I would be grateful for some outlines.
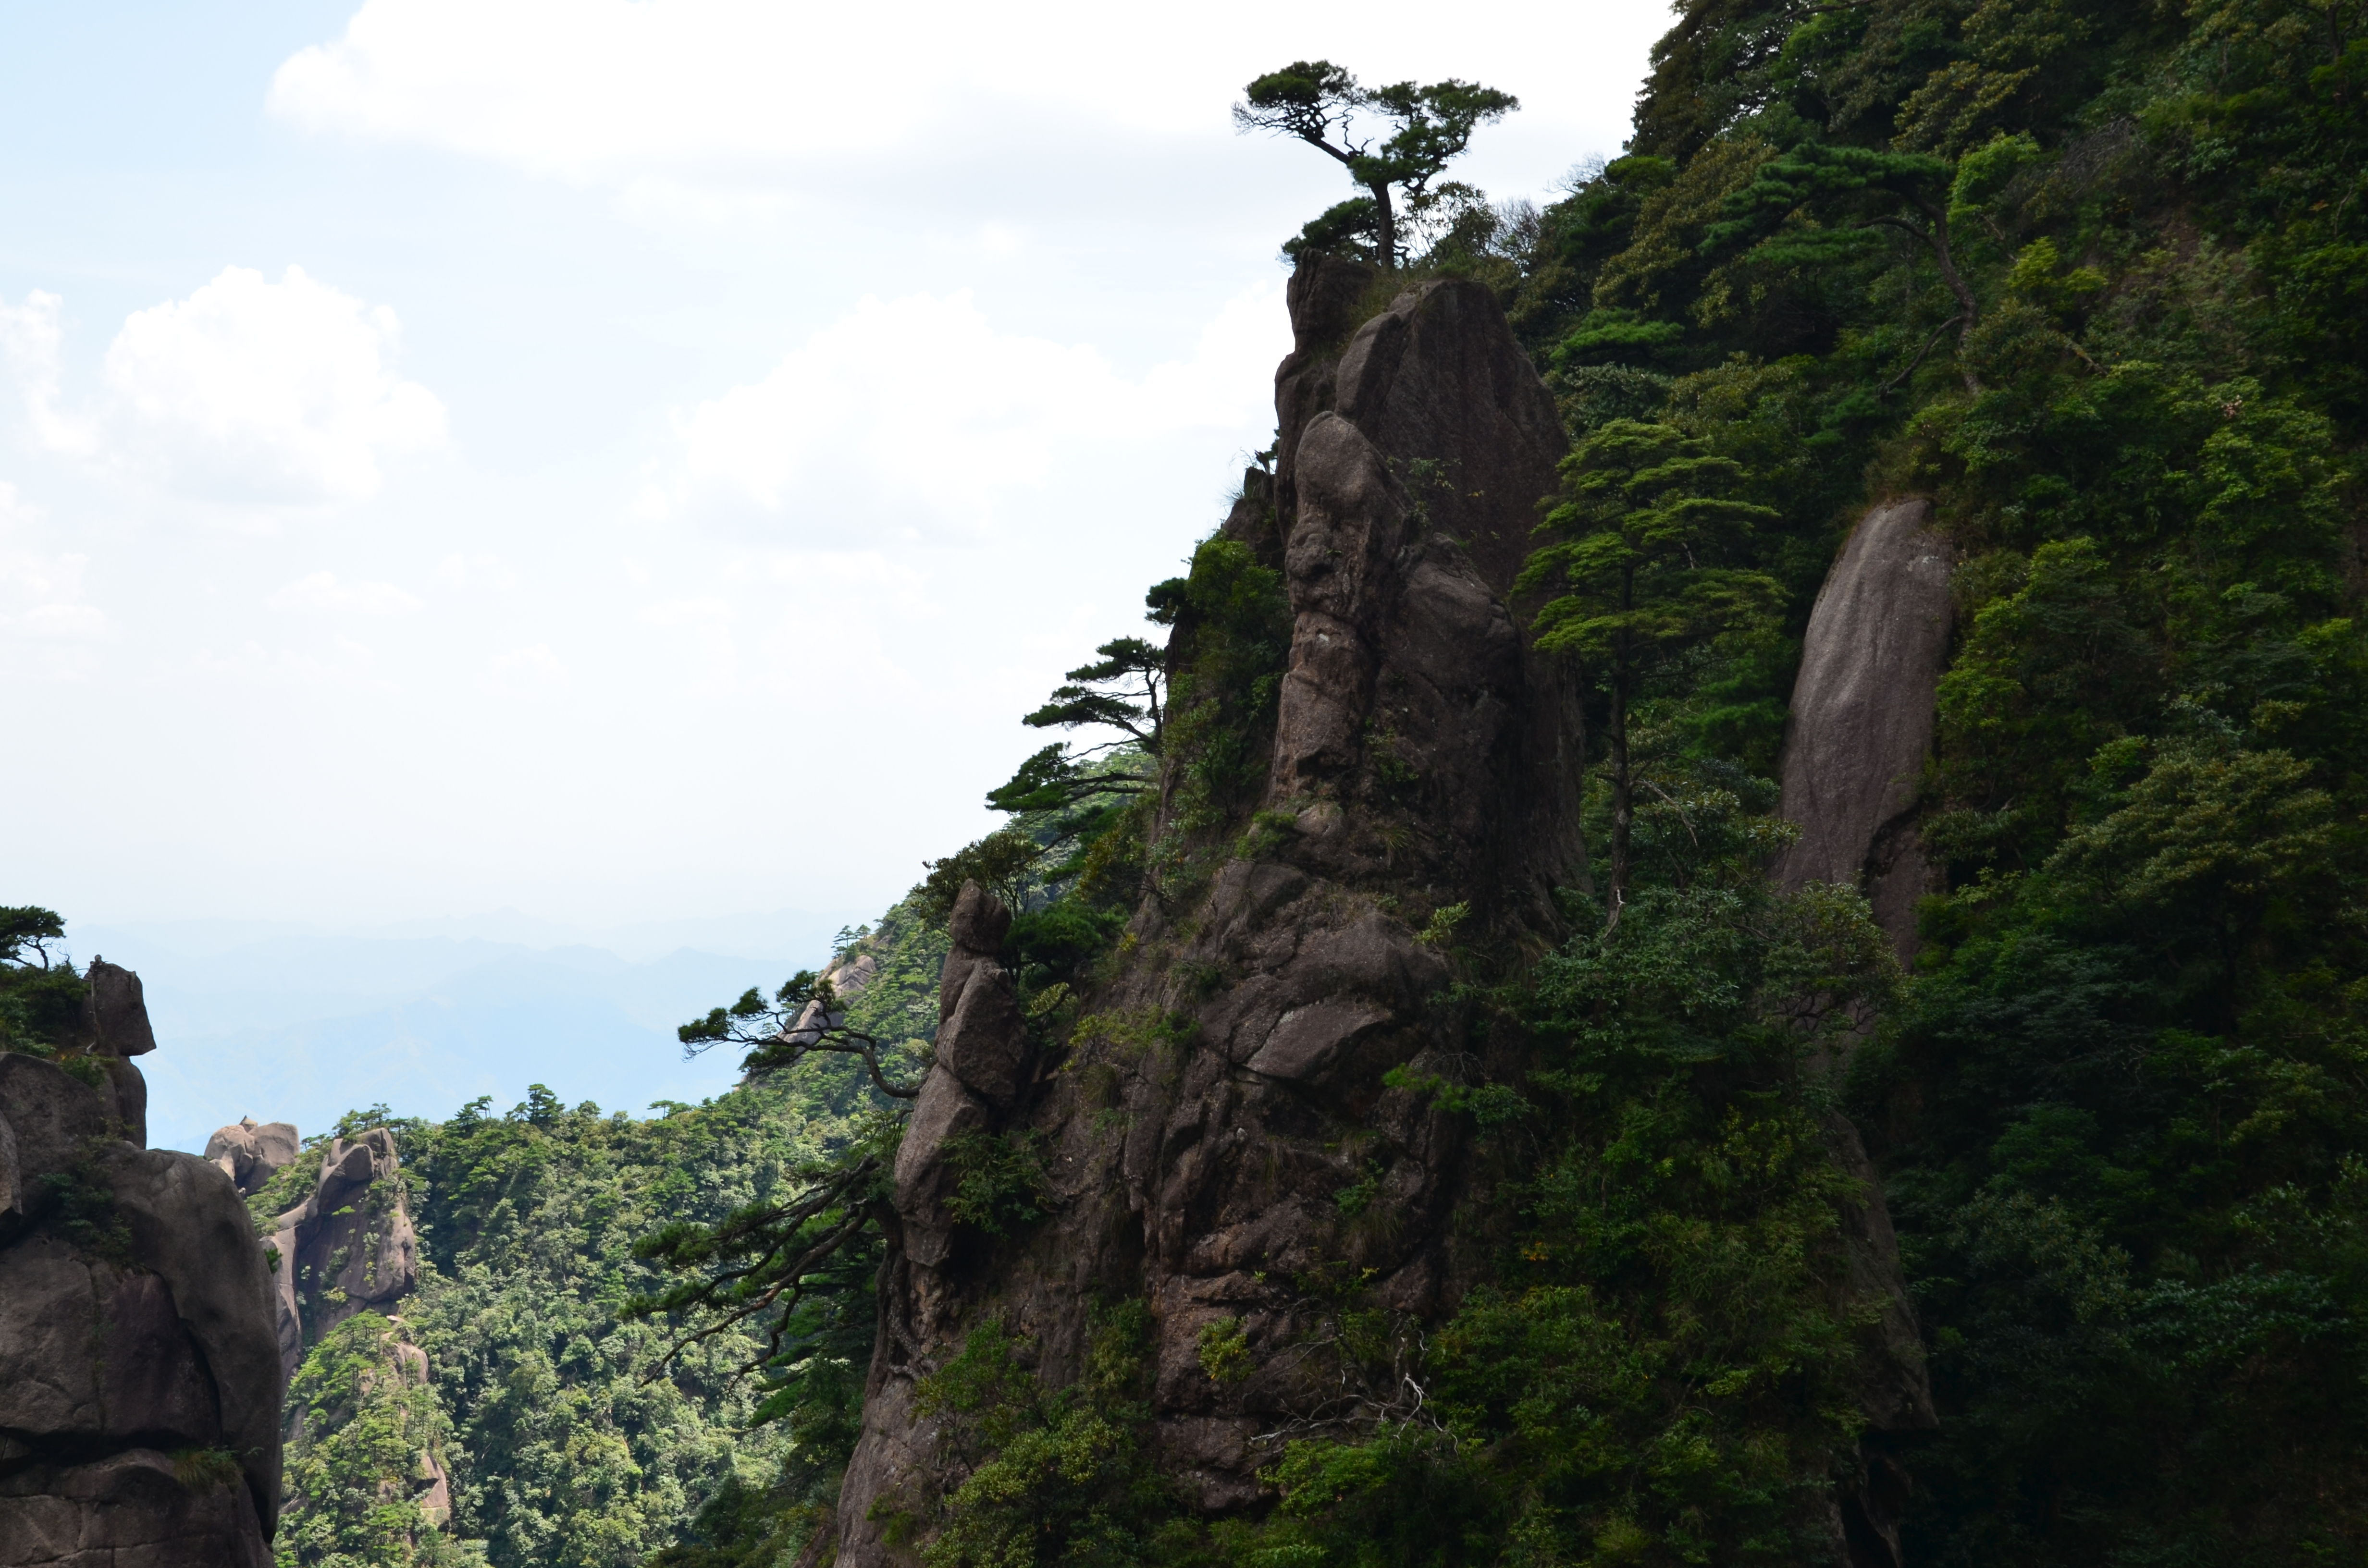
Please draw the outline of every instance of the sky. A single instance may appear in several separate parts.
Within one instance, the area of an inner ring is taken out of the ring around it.
[[[1318,4],[823,6],[738,0],[244,0],[236,5],[0,2],[0,653],[6,663],[6,902],[35,902],[123,940],[199,926],[384,932],[501,913],[586,932],[798,912],[817,931],[885,907],[936,858],[993,828],[981,797],[1045,738],[1016,721],[1099,641],[1140,631],[1143,589],[1177,571],[1271,432],[1271,368],[1288,345],[1278,243],[1349,190],[1338,168],[1308,148],[1234,133],[1226,110],[1247,78],[1293,59],[1328,54],[1371,81],[1460,75],[1517,93],[1523,109],[1478,136],[1459,174],[1500,198],[1550,199],[1575,165],[1616,153],[1665,8],[1652,0],[1360,6],[1352,28]]]

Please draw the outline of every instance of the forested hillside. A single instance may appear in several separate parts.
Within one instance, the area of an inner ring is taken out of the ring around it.
[[[1941,1425],[1910,1452],[1905,1555],[1918,1562],[2296,1562],[2368,1550],[2363,1428],[2362,905],[2361,357],[2367,16],[2348,4],[1986,4],[1692,5],[1657,51],[1628,154],[1478,255],[1558,388],[1587,469],[1616,416],[1643,417],[1736,462],[1741,492],[1774,513],[1737,557],[1784,583],[1783,609],[1755,637],[1662,666],[1650,703],[1661,766],[1680,776],[1718,763],[1769,773],[1796,632],[1838,533],[1858,505],[1888,494],[1927,493],[1957,554],[1958,631],[1918,825],[1946,880],[1921,909],[1922,952],[1847,1085],[1884,1174],[1930,1356]]]
[[[286,1568],[399,1568],[402,1564],[485,1562],[502,1568],[620,1568],[645,1562],[699,1564],[698,1552],[665,1554],[694,1520],[747,1518],[757,1534],[800,1545],[829,1506],[828,1480],[801,1450],[843,1448],[851,1422],[871,1326],[859,1301],[848,1323],[824,1325],[814,1413],[774,1424],[746,1368],[766,1358],[764,1335],[730,1331],[663,1358],[679,1335],[627,1310],[663,1281],[635,1246],[671,1221],[713,1221],[795,1188],[799,1172],[866,1139],[878,1107],[853,1073],[748,1085],[702,1106],[656,1107],[648,1120],[564,1103],[542,1086],[505,1114],[479,1101],[441,1122],[389,1118],[383,1107],[352,1114],[249,1200],[262,1229],[311,1189],[329,1137],[382,1125],[395,1131],[421,1247],[421,1278],[394,1327],[377,1312],[354,1317],[311,1347],[290,1387],[289,1497],[277,1548]],[[934,987],[944,940],[900,910],[849,941],[882,965],[862,1013],[905,1054],[927,1047],[935,1010],[912,1004]],[[450,1514],[439,1518],[414,1500],[426,1450],[450,1472]],[[432,1383],[390,1378],[388,1348],[396,1331],[424,1352]]]
[[[280,1561],[302,1568],[481,1559],[503,1568],[1177,1563],[1181,1568],[1443,1568],[1459,1563],[2278,1564],[2368,1558],[2368,665],[2360,461],[2368,427],[2368,6],[2348,0],[2115,6],[2070,0],[1695,0],[1656,50],[1628,147],[1544,208],[1491,205],[1441,171],[1511,99],[1468,83],[1365,88],[1309,61],[1251,84],[1240,121],[1331,152],[1359,191],[1288,243],[1300,345],[1278,382],[1282,430],[1222,528],[1026,723],[1064,733],[989,799],[1011,824],[955,854],[832,964],[687,1025],[686,1042],[747,1051],[744,1087],[643,1121],[552,1096],[395,1128],[421,1238],[422,1282],[400,1325],[434,1365],[433,1391],[378,1376],[393,1330],[365,1314],[313,1350],[297,1380]],[[1885,833],[1920,856],[1919,903],[1886,928],[1859,887],[1771,876],[1795,835],[1778,790],[1804,631],[1838,553],[1879,503],[1922,498],[1945,552],[1952,619],[1929,759]],[[1376,344],[1415,342],[1429,309],[1477,364],[1508,327],[1546,389],[1492,369],[1504,443],[1549,436],[1547,494],[1509,542],[1483,536],[1477,472],[1386,448]],[[1370,559],[1470,611],[1453,638],[1349,608],[1347,472],[1406,542]],[[0,1042],[38,1054],[74,983],[20,965],[0,985]],[[427,1449],[451,1471],[449,1519],[387,1502]],[[1335,149],[1344,105],[1399,133]]]
[[[2362,1422],[2362,676],[2357,458],[2362,430],[2363,13],[2346,4],[1690,5],[1656,53],[1629,148],[1544,210],[1493,210],[1455,189],[1342,158],[1376,192],[1325,214],[1290,249],[1383,268],[1356,320],[1427,278],[1474,277],[1493,288],[1557,397],[1572,449],[1530,574],[1529,632],[1585,672],[1593,874],[1564,899],[1568,934],[1550,955],[1455,908],[1395,907],[1456,963],[1463,996],[1527,1062],[1395,1085],[1429,1091],[1502,1155],[1458,1218],[1495,1253],[1459,1310],[1419,1328],[1350,1290],[1319,1335],[1362,1408],[1279,1422],[1279,1510],[1254,1529],[1165,1494],[1123,1437],[1149,1386],[1123,1312],[1045,1404],[990,1319],[917,1397],[964,1429],[925,1528],[932,1563],[1191,1553],[1319,1560],[1791,1561],[1889,1548],[1818,1537],[1819,1496],[1840,1476],[1898,1512],[1900,1557],[1918,1562],[2287,1562],[2368,1550]],[[1768,887],[1777,763],[1801,633],[1829,562],[1864,506],[1926,494],[1952,552],[1957,631],[1938,698],[1938,744],[1909,823],[1936,870],[1906,973],[1886,973],[1858,912]],[[1191,908],[1222,864],[1290,858],[1293,822],[1247,814],[1271,730],[1280,644],[1260,641],[1256,519],[1151,599],[1174,633],[1159,809],[1138,806],[1038,920]],[[1838,1299],[1831,1228],[1847,1181],[1814,1132],[1830,1092],[1865,1133],[1887,1187],[1940,1414],[1929,1434],[1865,1435],[1844,1395],[1865,1300]],[[1073,951],[1033,968],[1022,949],[1020,993],[1079,1071],[1114,1064],[1112,1020],[1058,1009],[1163,958]],[[1321,141],[1286,114],[1354,85],[1319,62],[1254,83],[1245,121]],[[1398,1167],[1389,1139],[1339,1164],[1338,1207],[1355,1222]],[[1423,783],[1374,728],[1350,813]],[[1240,1319],[1204,1342],[1212,1382],[1264,1370]],[[1417,129],[1454,95],[1408,85],[1382,107]],[[1421,1416],[1386,1392],[1391,1369],[1424,1385]],[[1846,1011],[1845,1040],[1801,1025]]]

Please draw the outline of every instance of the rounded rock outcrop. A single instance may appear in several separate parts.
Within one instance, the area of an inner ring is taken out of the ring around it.
[[[1937,688],[1946,666],[1952,627],[1949,551],[1933,528],[1930,502],[1912,496],[1872,507],[1855,528],[1819,592],[1806,630],[1781,766],[1782,813],[1802,830],[1777,867],[1778,881],[1791,890],[1816,881],[1861,886],[1903,958],[1914,953],[1916,902],[1929,891],[1926,860],[1911,821],[1935,737]]]
[[[295,1162],[301,1144],[296,1126],[284,1122],[257,1123],[251,1118],[244,1118],[240,1122],[217,1130],[209,1139],[203,1155],[231,1176],[244,1197],[255,1195],[279,1171]]]

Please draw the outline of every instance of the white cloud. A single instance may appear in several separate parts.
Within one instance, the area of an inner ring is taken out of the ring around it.
[[[496,686],[505,689],[530,691],[556,687],[565,682],[568,673],[565,665],[549,644],[540,642],[496,654],[489,661],[488,671]]]
[[[897,6],[833,5],[809,0],[366,0],[336,40],[300,50],[278,69],[268,99],[273,113],[304,128],[434,145],[568,178],[677,179],[724,190],[775,187],[849,159],[943,158],[976,150],[984,127],[1075,142],[1088,125],[1154,136],[1224,136],[1227,104],[1244,81],[1284,60],[1341,51],[1338,9],[1301,0],[1207,0],[1187,11],[1074,0],[1016,0],[992,6],[930,0]],[[1477,0],[1446,30],[1435,7],[1414,0],[1375,0],[1358,13],[1356,67],[1376,81],[1415,74],[1474,76],[1521,94],[1545,114],[1624,123],[1634,61],[1668,23],[1665,6],[1612,0],[1543,8],[1520,0]]]
[[[271,647],[250,640],[227,652],[203,647],[192,653],[174,653],[169,660],[173,673],[202,689],[261,687],[286,689],[336,689],[388,694],[400,689],[399,683],[381,673],[378,653],[368,644],[345,635],[332,635],[324,647]]]
[[[30,432],[37,444],[51,450],[87,456],[91,432],[59,415],[54,407],[59,394],[63,300],[57,295],[33,290],[22,306],[10,306],[0,301],[0,347],[5,349],[17,376]]]
[[[867,153],[934,141],[965,97],[981,94],[1074,105],[1138,124],[1175,121],[1181,107],[1155,74],[1089,67],[1120,32],[1146,33],[1105,6],[1071,4],[909,9],[742,0],[367,0],[336,41],[302,49],[279,66],[269,94],[272,111],[299,124],[485,154],[537,171],[580,177],[600,172],[738,165],[743,176],[835,154]],[[1213,17],[1169,32],[1167,51],[1208,52],[1191,41],[1224,29]],[[856,59],[880,62],[869,70],[841,68]]]
[[[467,588],[506,589],[515,586],[518,580],[518,574],[503,557],[491,554],[466,554],[456,552],[445,555],[438,565],[438,575],[454,586]]]
[[[0,632],[36,642],[54,643],[87,642],[106,637],[111,628],[107,615],[85,601],[81,579],[90,558],[81,552],[52,552],[39,549],[34,540],[44,519],[39,510],[22,504],[15,485],[0,481]]]
[[[370,306],[290,267],[278,283],[251,269],[231,267],[188,297],[131,313],[106,352],[100,396],[78,410],[62,406],[59,365],[62,301],[36,291],[19,307],[0,306],[0,337],[15,366],[35,445],[188,496],[227,503],[313,506],[365,500],[381,490],[386,460],[434,448],[444,440],[444,407],[425,387],[396,376],[388,364],[401,330],[391,310]]]
[[[695,668],[685,676],[687,691],[694,696],[719,693],[732,688],[739,673],[738,653],[734,637],[734,608],[727,598],[713,595],[670,599],[643,608],[636,615],[637,621],[668,635],[666,641],[685,653]]]
[[[334,572],[318,571],[287,585],[271,595],[267,601],[274,608],[338,616],[404,614],[419,609],[422,604],[417,598],[394,585],[380,582],[344,583]]]
[[[1263,284],[1233,301],[1203,332],[1191,359],[1160,365],[1137,381],[1120,375],[1095,348],[996,331],[964,290],[948,297],[865,298],[850,314],[811,336],[760,381],[738,387],[674,420],[679,449],[644,490],[646,514],[736,514],[785,522],[833,537],[955,537],[991,528],[1014,496],[1040,489],[1057,466],[1087,449],[1125,448],[1183,432],[1249,429],[1266,420],[1272,365],[1289,343],[1276,287]]]

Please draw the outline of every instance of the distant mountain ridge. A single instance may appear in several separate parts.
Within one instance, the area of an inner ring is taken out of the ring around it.
[[[673,1027],[752,984],[770,985],[826,955],[841,920],[801,912],[585,932],[503,911],[495,915],[347,933],[266,923],[194,921],[77,928],[76,947],[122,961],[142,972],[156,1025],[176,1041],[175,1059],[156,1072],[150,1114],[157,1144],[197,1151],[212,1130],[245,1114],[290,1118],[302,1126],[325,1126],[354,1107],[383,1103],[402,1114],[440,1117],[484,1095],[507,1108],[540,1081],[564,1085],[570,1096],[636,1112],[657,1099],[701,1100],[731,1086],[730,1062],[682,1062]],[[677,926],[715,937],[712,949],[682,945],[655,952],[646,945]]]

